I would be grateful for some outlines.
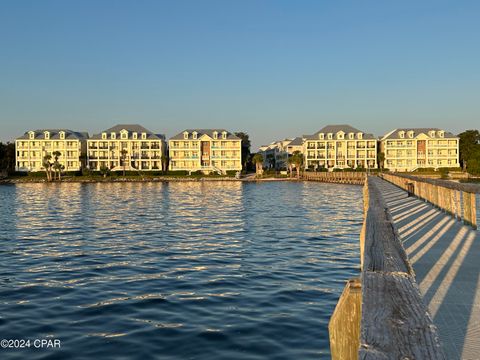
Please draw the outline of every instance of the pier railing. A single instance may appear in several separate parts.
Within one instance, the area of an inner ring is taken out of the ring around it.
[[[465,184],[442,180],[421,178],[414,176],[403,174],[389,174],[385,173],[380,175],[384,179],[392,183],[414,195],[428,202],[450,214],[459,220],[463,220],[464,223],[471,226],[475,229],[477,228],[476,194],[480,193],[480,186],[472,184]]]
[[[375,177],[368,177],[364,189],[364,220],[360,238],[361,268],[361,280],[353,279],[348,282],[331,318],[329,326],[330,343],[332,359],[445,359],[436,328],[421,297],[412,268],[399,238],[393,226],[391,218],[377,185],[379,179]]]
[[[334,183],[352,184],[363,185],[365,181],[366,176],[366,172],[355,172],[351,171],[347,172],[310,172],[306,171],[301,175],[304,180]]]

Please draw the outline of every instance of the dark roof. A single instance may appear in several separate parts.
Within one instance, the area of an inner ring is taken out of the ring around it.
[[[322,133],[326,134],[330,133],[334,134],[333,139],[337,139],[336,134],[342,130],[345,134],[352,133],[363,133],[363,139],[376,139],[372,134],[363,132],[349,125],[343,124],[341,125],[328,125],[324,127],[312,135],[306,135],[303,137],[307,140],[318,140],[319,136],[318,135]]]
[[[77,139],[80,140],[84,140],[88,139],[88,132],[82,132],[74,131],[67,129],[38,129],[36,130],[31,130],[35,133],[34,139],[45,139],[45,132],[49,131],[51,140],[60,139],[60,132],[65,132],[65,140],[73,140]],[[30,139],[29,135],[30,131],[26,131],[22,136],[16,139]]]
[[[293,139],[288,145],[289,146],[299,146],[303,145],[303,141],[304,142],[302,137],[297,137]]]
[[[429,136],[429,131],[444,131],[444,138],[459,138],[452,133],[438,128],[398,128],[384,135],[381,139],[381,140],[390,139],[401,139],[399,135],[399,131],[404,131],[406,135],[408,131],[413,131],[414,133],[413,138],[414,138],[423,133],[424,134],[428,136]],[[436,136],[435,138],[441,138]]]
[[[124,130],[128,131],[128,140],[133,138],[132,134],[136,132],[139,136],[143,133],[147,133],[147,139],[150,140],[161,139],[165,139],[165,135],[161,134],[156,134],[142,126],[137,124],[119,124],[105,130],[101,133],[93,135],[90,139],[97,140],[102,140],[102,133],[107,133],[108,136],[112,133],[115,133],[117,139],[120,139],[120,131]]]
[[[184,132],[188,132],[188,139],[193,139],[193,135],[192,137],[193,132],[197,132],[197,138],[199,138],[203,135],[207,135],[212,138],[213,138],[213,134],[216,130],[221,138],[222,131],[227,133],[227,139],[230,140],[241,140],[240,138],[236,136],[232,133],[224,129],[187,129],[170,138],[170,140],[183,140],[184,138]]]

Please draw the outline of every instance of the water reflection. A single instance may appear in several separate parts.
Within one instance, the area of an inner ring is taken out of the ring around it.
[[[312,183],[283,183],[243,184],[239,182],[180,183],[38,184],[0,187],[0,198],[2,202],[0,238],[3,265],[0,277],[0,332],[10,338],[54,336],[62,340],[62,356],[81,358],[139,358],[160,354],[185,358],[315,358],[328,356],[327,323],[346,279],[358,273],[358,235],[361,227],[362,195],[360,187]],[[46,354],[31,352],[29,358],[40,358]]]

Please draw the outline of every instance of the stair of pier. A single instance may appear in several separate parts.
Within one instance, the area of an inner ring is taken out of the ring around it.
[[[393,222],[415,272],[420,291],[435,324],[438,327],[446,358],[450,360],[461,359],[480,359],[480,232],[463,224],[441,210],[415,197],[409,197],[405,191],[386,181],[380,180],[378,184],[392,217]]]

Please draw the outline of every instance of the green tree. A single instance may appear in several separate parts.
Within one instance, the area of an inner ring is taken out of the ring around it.
[[[470,171],[469,167],[469,163],[473,160],[480,160],[480,132],[477,130],[467,130],[457,135],[460,139],[459,144],[459,151],[460,161],[464,171]]]
[[[106,178],[110,173],[110,169],[104,164],[102,164],[99,170],[103,177]]]
[[[263,162],[264,160],[262,154],[258,153],[254,155],[252,159],[253,164],[255,164],[256,172],[257,176],[261,175],[263,168]]]
[[[0,170],[6,171],[8,173],[13,173],[15,170],[15,144],[13,143],[0,143]]]
[[[234,134],[242,140],[241,146],[241,152],[242,166],[244,170],[248,170],[250,163],[249,165],[251,150],[251,144],[248,133],[242,132],[235,132]]]

